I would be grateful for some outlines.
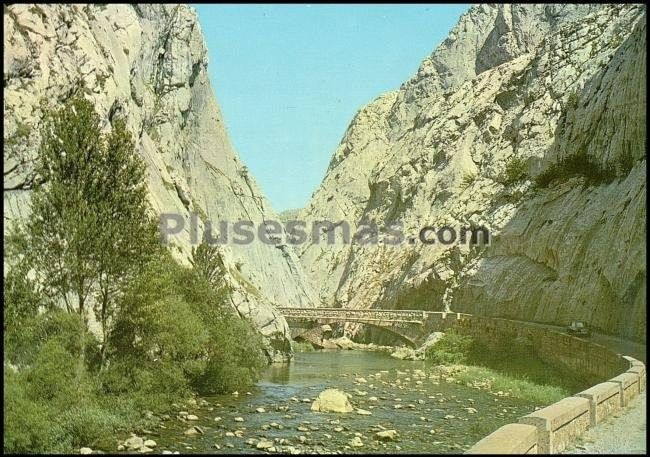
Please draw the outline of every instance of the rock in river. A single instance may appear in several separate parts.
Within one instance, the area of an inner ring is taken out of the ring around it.
[[[126,450],[137,450],[144,446],[144,442],[143,438],[134,435],[124,441],[123,445],[128,449]]]
[[[265,450],[263,449],[268,449],[272,447],[273,447],[273,442],[270,441],[266,439],[262,439],[257,442],[256,447],[258,449]]]
[[[350,446],[355,447],[362,447],[363,445],[363,443],[360,438],[361,437],[355,436],[349,443]]]
[[[392,429],[390,430],[384,430],[376,433],[375,436],[378,440],[385,441],[391,441],[397,439],[398,435],[398,431]]]
[[[311,406],[311,410],[323,412],[333,412],[344,413],[353,412],[354,410],[349,400],[349,395],[341,390],[335,389],[326,389],[318,395],[318,396]]]

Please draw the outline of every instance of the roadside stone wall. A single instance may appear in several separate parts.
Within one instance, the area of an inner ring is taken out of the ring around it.
[[[577,338],[543,326],[538,324],[499,318],[480,317],[467,314],[455,314],[457,317],[455,327],[488,344],[498,345],[499,340],[509,345],[512,340],[522,341],[531,346],[532,350],[540,359],[561,370],[579,373],[580,377],[589,383],[594,384],[603,380],[621,373],[627,369],[627,362],[614,352],[603,346],[587,339]]]
[[[504,319],[479,317],[465,314],[457,314],[455,327],[481,340],[489,342],[506,338],[526,338],[539,357],[557,367],[576,371],[597,383],[590,388],[520,418],[518,423],[504,425],[481,440],[468,450],[466,454],[552,454],[561,452],[582,433],[628,405],[633,398],[646,388],[646,369],[644,363],[630,356],[618,354],[601,345],[534,324]]]

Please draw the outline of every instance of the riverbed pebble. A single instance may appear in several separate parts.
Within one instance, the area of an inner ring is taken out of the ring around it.
[[[356,436],[350,440],[349,445],[353,447],[361,447],[364,445],[360,437],[358,436]]]
[[[187,436],[196,436],[204,433],[201,427],[197,426],[193,426],[185,431],[184,434]]]
[[[262,439],[258,441],[256,445],[256,448],[261,450],[265,450],[270,448],[273,447],[273,442],[270,441],[266,439]]]
[[[123,443],[127,450],[136,450],[140,448],[144,445],[144,439],[135,435],[133,435],[129,438]]]
[[[397,439],[398,435],[397,431],[393,429],[389,430],[385,430],[375,433],[375,437],[382,441],[391,441]]]

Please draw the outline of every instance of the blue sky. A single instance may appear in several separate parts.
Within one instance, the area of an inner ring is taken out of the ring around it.
[[[304,206],[323,178],[331,156],[357,110],[383,92],[396,89],[416,71],[420,63],[446,36],[468,5],[217,5],[201,4],[193,5],[197,10],[209,53],[209,75],[234,146],[276,211]]]

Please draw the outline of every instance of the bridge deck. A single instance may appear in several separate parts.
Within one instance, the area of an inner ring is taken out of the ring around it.
[[[309,308],[281,307],[279,309],[285,318],[324,319],[343,320],[353,322],[391,323],[398,322],[423,324],[431,315],[439,315],[443,318],[450,313],[419,310],[400,310],[333,308]]]

